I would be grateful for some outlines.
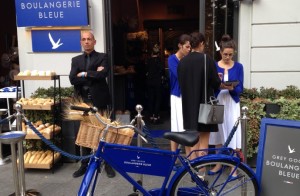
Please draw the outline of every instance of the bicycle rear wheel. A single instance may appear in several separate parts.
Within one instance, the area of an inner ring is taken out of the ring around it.
[[[174,183],[171,190],[171,196],[181,196],[186,195],[190,196],[199,195],[213,196],[218,195],[243,196],[255,196],[259,194],[258,184],[257,180],[254,174],[248,168],[243,165],[236,162],[230,159],[220,159],[218,160],[205,160],[197,162],[192,165],[196,171],[200,171],[205,172],[204,179],[205,181],[204,186],[199,186],[192,180],[191,176],[188,171],[184,171],[177,179]],[[207,171],[212,169],[217,163],[223,165],[221,172],[214,175],[207,175]],[[238,175],[236,179],[230,181],[229,176],[231,172],[232,167],[236,168]]]

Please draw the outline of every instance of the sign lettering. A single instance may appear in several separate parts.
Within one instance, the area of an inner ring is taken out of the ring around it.
[[[86,26],[89,24],[88,19],[88,11],[87,0],[32,0],[16,0],[17,25],[18,27],[39,26]]]

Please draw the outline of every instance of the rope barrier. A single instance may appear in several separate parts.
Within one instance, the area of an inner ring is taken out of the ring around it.
[[[146,126],[143,126],[143,132],[147,135],[147,139],[150,144],[151,144],[153,148],[158,148],[158,147],[155,141],[150,132]]]
[[[74,155],[62,150],[49,140],[44,137],[32,124],[30,121],[26,121],[27,125],[32,129],[37,136],[41,138],[41,140],[53,150],[58,152],[62,155],[69,158],[76,160],[79,160],[91,158],[94,155],[80,156]],[[158,146],[155,141],[149,130],[146,126],[143,126],[143,132],[148,136],[146,137],[148,141],[152,146],[154,148],[158,148]],[[0,119],[0,124],[1,124],[7,121],[7,119],[2,119],[1,121]]]
[[[8,121],[6,118],[5,119],[1,119],[0,122],[0,124],[2,124],[7,121]]]
[[[91,158],[94,155],[80,156],[74,155],[64,151],[59,148],[49,140],[44,137],[32,124],[29,120],[27,123],[27,124],[35,133],[36,134],[41,138],[41,140],[53,150],[58,152],[62,154],[61,155],[65,156],[72,159],[79,160]]]

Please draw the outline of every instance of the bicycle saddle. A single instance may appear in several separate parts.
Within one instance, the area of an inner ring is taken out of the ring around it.
[[[197,131],[185,131],[183,132],[165,132],[163,136],[165,138],[173,141],[177,143],[182,145],[191,147],[195,145],[198,142],[199,138],[199,132]]]

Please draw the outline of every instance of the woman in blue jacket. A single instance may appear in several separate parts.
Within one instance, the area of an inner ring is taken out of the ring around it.
[[[223,124],[218,124],[219,132],[211,133],[210,138],[210,145],[216,145],[216,147],[220,147],[224,144],[228,137],[236,121],[240,115],[240,100],[239,96],[243,91],[243,82],[244,78],[243,65],[240,63],[232,60],[236,47],[235,43],[229,35],[223,35],[220,45],[220,52],[222,59],[216,63],[217,71],[220,78],[222,82],[220,89],[215,92],[220,104],[224,106],[224,120]],[[228,147],[238,150],[242,149],[241,148],[241,126],[239,125]],[[208,174],[213,175],[217,173],[221,170],[221,165],[216,165],[216,167],[208,172]],[[238,81],[238,85],[226,85],[225,81]],[[235,174],[232,176],[235,177]]]
[[[176,53],[169,56],[168,61],[169,72],[170,80],[170,94],[171,116],[171,131],[174,132],[181,132],[185,131],[183,127],[182,106],[181,93],[178,81],[177,68],[180,60],[187,55],[188,55],[191,49],[190,40],[191,39],[189,35],[185,34],[184,34],[179,37],[178,44],[178,49]],[[178,144],[172,141],[171,142],[171,150],[175,152],[178,147]],[[187,153],[189,153],[189,149],[187,147],[186,149]]]

